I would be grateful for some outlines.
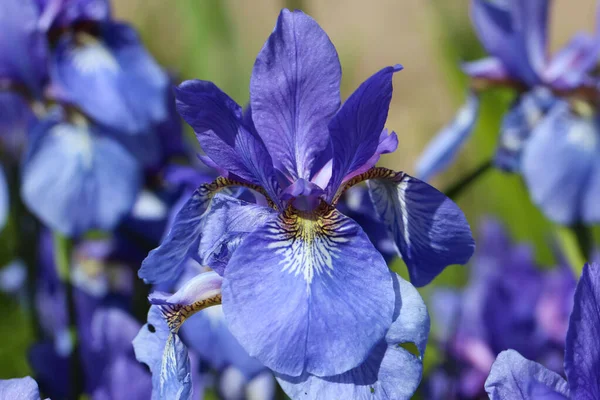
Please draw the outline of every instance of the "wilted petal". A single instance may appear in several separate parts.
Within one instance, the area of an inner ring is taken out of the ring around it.
[[[350,174],[362,167],[375,155],[380,142],[380,137],[387,119],[393,89],[392,80],[394,73],[401,70],[403,66],[398,65],[384,68],[373,75],[360,85],[358,89],[351,95],[331,121],[329,127],[333,152],[332,176],[328,186],[329,199],[333,198],[342,181]]]
[[[338,110],[340,103],[339,89],[341,76],[341,68],[335,48],[326,34],[312,18],[300,11],[291,11],[284,9],[280,14],[275,29],[257,56],[252,75],[250,87],[252,118],[259,134],[264,141],[272,157],[281,162],[291,177],[309,179],[312,166],[319,153],[327,147],[329,140],[327,126],[334,113]]]
[[[3,0],[0,5],[0,26],[2,26],[2,33],[0,37],[0,79],[7,79],[19,84],[23,84],[36,96],[42,96],[42,85],[47,73],[47,65],[48,49],[47,40],[43,32],[37,29],[37,25],[39,14],[37,7],[33,0]]]
[[[273,201],[278,201],[278,187],[273,166],[273,162],[262,140],[250,130],[243,126],[243,114],[240,106],[211,82],[195,80],[183,82],[176,90],[177,108],[184,120],[194,129],[197,138],[204,151],[210,160],[221,168],[248,182],[260,185],[265,189]]]
[[[600,52],[600,40],[590,35],[583,33],[579,33],[574,36],[569,43],[556,54],[545,70],[543,76],[546,83],[557,89],[566,90],[574,88],[582,84],[589,77],[587,74],[597,63]]]
[[[574,306],[570,319],[566,341],[565,358],[565,371],[573,399],[591,400],[600,398],[600,382],[598,378],[598,366],[600,362],[600,345],[598,341],[600,334],[600,264],[585,264],[582,275],[575,291]]]
[[[393,276],[396,293],[396,304],[395,319],[384,339],[373,348],[368,358],[359,366],[340,375],[321,378],[308,374],[295,378],[279,375],[277,379],[286,393],[292,398],[331,398],[389,400],[410,399],[416,390],[421,379],[423,357],[429,331],[429,319],[426,307],[418,292],[411,284],[394,274]],[[414,355],[400,345],[413,342],[420,354]]]
[[[25,378],[20,378],[4,380],[0,380],[0,398],[4,399],[27,400],[40,400],[40,396],[38,386],[34,379],[30,377],[23,377]]]
[[[52,60],[51,74],[56,96],[63,100],[74,103],[95,120],[114,129],[131,133],[144,133],[150,128],[152,123],[163,121],[167,117],[166,92],[169,81],[168,77],[142,45],[135,31],[127,25],[108,22],[100,25],[101,33],[99,39],[83,33],[65,36],[59,41]]]
[[[559,101],[534,130],[523,151],[522,166],[522,172],[533,202],[539,206],[547,217],[558,223],[569,224],[577,221],[581,216],[582,199],[586,183],[592,170],[593,163],[598,154],[599,141],[597,124],[590,118],[576,116],[570,112],[568,104]]]
[[[513,350],[507,350],[499,354],[492,367],[490,374],[485,383],[485,388],[491,400],[539,400],[536,394],[543,393],[544,386],[548,389],[545,394],[554,393],[569,397],[569,391],[567,383],[561,376],[547,369],[538,363],[525,359],[517,352]]]
[[[357,224],[323,202],[320,207],[312,212],[302,212],[289,209],[277,219],[251,233],[237,249],[226,268],[223,286],[223,309],[232,333],[249,353],[274,371],[291,376],[300,376],[304,371],[321,376],[329,376],[349,370],[364,361],[371,347],[381,339],[391,324],[394,301],[394,292],[389,271],[382,257],[373,247],[368,238]]]
[[[503,170],[511,172],[519,172],[521,167],[521,159],[522,151],[533,130],[546,114],[556,103],[556,99],[548,89],[542,87],[538,87],[520,96],[508,112],[504,115],[500,132],[500,137],[494,160],[495,166]]]
[[[459,110],[454,120],[441,131],[437,135],[429,144],[419,159],[416,166],[417,176],[425,181],[429,180],[432,176],[442,171],[448,167],[471,134],[477,120],[479,109],[479,97],[473,93],[469,93],[466,104]]]
[[[171,332],[158,306],[152,306],[148,314],[148,323],[142,327],[133,342],[134,351],[137,359],[148,366],[152,374],[152,400],[172,399],[185,400],[192,398],[192,382],[190,361],[187,349],[176,334]]]
[[[210,267],[222,276],[229,260],[235,250],[248,234],[275,218],[277,214],[270,208],[261,206],[218,193],[214,198],[202,219],[202,235],[199,245],[199,253],[200,263]]]
[[[367,181],[373,203],[380,218],[393,238],[407,266],[412,283],[416,286],[426,285],[447,266],[453,264],[464,264],[470,259],[475,247],[470,228],[465,216],[458,206],[442,193],[429,185],[406,174],[390,172],[390,176],[371,179]]]
[[[24,202],[43,222],[53,229],[70,236],[76,236],[94,229],[111,231],[130,210],[135,202],[141,181],[140,169],[134,158],[116,141],[102,134],[96,126],[78,125],[58,121],[50,119],[39,126],[30,147],[24,164],[21,191]]]

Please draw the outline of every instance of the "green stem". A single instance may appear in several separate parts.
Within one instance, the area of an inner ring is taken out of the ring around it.
[[[493,165],[492,159],[486,161],[479,165],[476,169],[469,173],[465,176],[459,181],[448,188],[444,193],[451,199],[455,200],[468,188],[487,172],[490,170]]]
[[[75,399],[79,399],[84,390],[82,370],[80,355],[78,330],[77,325],[77,311],[75,301],[73,285],[71,279],[71,259],[72,241],[68,238],[58,233],[54,232],[54,252],[55,262],[58,274],[65,287],[70,335],[73,345],[73,349],[70,356],[70,370],[71,394],[70,398]]]
[[[576,239],[579,250],[583,260],[588,261],[591,254],[593,250],[593,235],[591,229],[587,226],[579,222],[571,226],[570,228],[574,235]]]

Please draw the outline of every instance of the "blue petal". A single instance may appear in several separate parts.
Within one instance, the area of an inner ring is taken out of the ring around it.
[[[0,142],[4,149],[5,155],[19,158],[24,151],[29,135],[30,129],[37,121],[35,116],[31,108],[24,97],[16,93],[8,91],[0,91]]]
[[[591,78],[588,74],[592,68],[596,65],[600,51],[600,41],[596,38],[590,35],[583,33],[579,33],[574,36],[569,43],[556,54],[551,61],[544,72],[544,80],[554,88],[562,90],[567,90],[575,88]]]
[[[229,330],[221,306],[217,305],[201,311],[189,318],[181,328],[181,336],[191,349],[195,352],[212,368],[218,371],[223,371],[227,366],[231,366],[244,375],[245,379],[251,379],[267,368],[254,358],[250,357],[246,351],[233,336]]]
[[[0,230],[2,230],[6,224],[8,218],[9,210],[9,198],[8,187],[5,176],[4,171],[0,164]]]
[[[163,121],[167,118],[166,93],[169,81],[167,76],[145,49],[133,29],[125,24],[110,23],[101,24],[101,36],[97,38],[87,36],[79,40],[77,35],[66,35],[59,41],[52,60],[51,75],[56,98],[76,104],[88,115],[100,123],[114,129],[130,133],[144,133],[150,128],[152,123]]]
[[[141,178],[139,166],[135,160],[120,144],[108,137],[101,135],[97,128],[55,121],[47,125],[40,125],[35,140],[30,144],[30,148],[24,164],[21,191],[24,202],[43,222],[53,229],[70,236],[76,236],[94,229],[111,231],[131,209],[137,196]]]
[[[503,170],[511,172],[519,172],[521,167],[521,161],[522,151],[532,131],[549,110],[556,104],[556,99],[548,89],[539,87],[520,96],[515,103],[503,118],[500,133],[500,137],[494,160],[495,166]]]
[[[215,85],[209,82],[196,80],[183,82],[176,90],[177,108],[182,117],[194,130],[202,148],[211,161],[223,169],[248,182],[260,185],[265,189],[273,201],[278,201],[278,189],[272,160],[262,140],[243,126],[243,116],[241,107]]]
[[[350,174],[361,167],[371,159],[377,150],[381,133],[386,122],[393,89],[392,84],[393,74],[401,70],[403,66],[397,65],[384,68],[373,75],[360,85],[358,89],[350,96],[329,124],[333,153],[332,176],[328,186],[329,199],[333,198],[342,181]]]
[[[142,327],[133,342],[134,351],[137,359],[148,366],[152,374],[152,400],[169,399],[191,399],[193,391],[190,361],[187,349],[177,335],[171,333],[158,306],[152,306],[148,314],[148,323]]]
[[[4,380],[0,380],[0,398],[4,399],[33,400],[40,400],[40,396],[38,386],[34,379],[30,377],[23,377],[25,378],[20,378]]]
[[[384,339],[373,348],[368,358],[359,366],[343,374],[321,378],[307,374],[297,378],[292,378],[279,375],[277,379],[286,393],[292,398],[328,398],[390,400],[410,399],[418,387],[422,372],[422,361],[429,331],[429,318],[425,304],[417,291],[411,284],[394,274],[393,277],[396,290],[396,317]],[[399,345],[414,342],[420,353],[417,357]]]
[[[202,228],[200,221],[210,201],[210,194],[200,188],[194,193],[177,214],[170,230],[158,248],[151,251],[143,262],[138,274],[146,283],[162,283],[176,280],[183,270],[184,262],[197,251]]]
[[[600,333],[600,264],[586,264],[583,269],[582,275],[575,291],[574,307],[570,319],[566,341],[565,356],[565,371],[573,399],[595,399],[600,398],[600,382],[598,378],[598,367],[600,363],[600,347],[598,340]]]
[[[593,163],[598,154],[600,140],[598,136],[597,126],[594,121],[585,117],[577,117],[569,111],[569,105],[564,102],[558,102],[534,130],[523,151],[522,166],[522,172],[533,202],[540,207],[546,216],[556,223],[569,224],[577,221],[581,216],[581,211],[584,189],[592,169]]]
[[[277,219],[251,233],[237,249],[226,268],[223,286],[223,309],[232,332],[249,354],[276,372],[297,377],[304,371],[320,376],[334,375],[348,370],[360,364],[368,355],[370,348],[382,338],[392,322],[394,295],[391,277],[382,256],[374,249],[368,238],[356,223],[323,203],[315,212],[299,212],[289,209]]]
[[[252,75],[250,87],[252,118],[258,132],[264,141],[272,157],[282,163],[288,173],[294,180],[298,178],[309,179],[312,166],[319,153],[326,149],[329,140],[327,126],[334,113],[338,110],[340,103],[339,89],[341,76],[341,68],[336,50],[327,35],[311,17],[302,12],[283,9],[280,14],[275,29],[257,56]]]
[[[473,254],[475,245],[468,222],[459,207],[442,193],[429,185],[406,174],[400,173],[390,179],[379,179],[367,181],[376,211],[394,240],[407,266],[412,283],[418,287],[428,284],[447,266],[453,264],[465,264]]]
[[[545,60],[546,27],[548,0],[534,0],[530,2],[521,2],[514,0],[499,3],[486,0],[472,0],[471,15],[480,40],[490,55],[501,60],[510,75],[530,85],[534,85],[540,82],[540,76]]]
[[[199,246],[199,253],[200,263],[209,267],[222,275],[229,260],[235,250],[248,234],[275,218],[277,214],[270,208],[261,206],[218,193],[214,198],[202,219],[202,235]]]
[[[152,388],[152,382],[151,377],[147,370],[137,361],[128,357],[122,355],[113,362],[107,365],[104,371],[101,384],[93,393],[91,397],[95,400],[142,400],[151,398]]]
[[[468,75],[472,78],[479,78],[499,81],[504,80],[509,78],[508,73],[505,68],[505,67],[500,59],[493,57],[489,57],[480,60],[464,63],[461,67],[464,73]]]
[[[42,95],[42,85],[46,77],[47,71],[48,46],[44,33],[37,29],[38,11],[36,5],[33,0],[4,0],[0,5],[0,26],[2,26],[2,35],[0,35],[0,79],[8,79],[14,83],[23,84],[37,97]]]
[[[547,369],[538,363],[525,359],[517,352],[513,350],[508,350],[500,353],[493,365],[490,374],[485,383],[485,389],[491,400],[517,400],[521,399],[526,400],[535,400],[540,398],[535,396],[542,391],[544,385],[549,390],[545,393],[554,393],[569,397],[569,391],[567,383],[561,376]]]
[[[46,30],[52,28],[65,28],[77,22],[88,21],[104,21],[110,18],[110,4],[108,0],[71,0],[67,1],[57,0],[37,0],[42,10],[42,14],[38,24],[41,29]]]
[[[473,93],[469,93],[466,104],[459,110],[454,120],[441,131],[436,136],[428,145],[417,162],[416,169],[418,177],[426,181],[435,175],[441,172],[448,167],[473,131],[478,116],[479,108],[479,99],[477,95]]]

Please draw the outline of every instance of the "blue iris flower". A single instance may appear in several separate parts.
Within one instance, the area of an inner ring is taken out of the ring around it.
[[[161,246],[150,253],[138,274],[148,282],[158,283],[175,279],[181,272],[182,261],[193,255],[222,276],[222,307],[231,332],[249,354],[277,373],[286,376],[337,376],[360,366],[369,356],[372,348],[383,340],[394,321],[397,298],[393,277],[384,260],[359,225],[335,208],[342,193],[348,188],[367,179],[376,214],[393,239],[416,286],[426,285],[449,264],[466,263],[474,251],[474,244],[467,221],[458,206],[434,188],[406,174],[374,167],[380,155],[396,148],[396,135],[383,130],[392,94],[392,77],[401,67],[386,67],[365,81],[340,108],[339,87],[341,71],[337,53],[329,38],[313,19],[299,11],[282,10],[274,30],[256,59],[250,86],[250,107],[246,112],[216,86],[206,81],[185,81],[176,91],[179,113],[192,126],[205,153],[202,158],[224,175],[214,182],[200,187],[182,208]],[[216,191],[236,185],[252,189],[262,201],[250,202]]]
[[[36,400],[40,400],[41,399],[38,386],[34,379],[30,377],[23,377],[25,378],[20,378],[4,380],[0,380],[0,398],[7,399]]]
[[[57,110],[36,126],[23,166],[21,194],[24,202],[46,225],[66,235],[77,236],[94,229],[111,231],[132,208],[138,194],[142,179],[140,167],[133,156],[118,142],[109,136],[102,127],[94,124],[81,115],[74,115],[69,119],[61,110]]]
[[[551,57],[547,55],[549,0],[518,1],[514,0],[503,1],[471,0],[471,17],[480,40],[490,57],[484,59],[463,64],[463,71],[471,78],[472,86],[466,103],[451,123],[439,133],[427,147],[417,164],[418,176],[427,179],[443,170],[447,167],[470,136],[476,123],[479,105],[479,92],[489,87],[502,86],[516,89],[519,94],[513,105],[504,118],[494,165],[506,171],[523,173],[533,199],[551,219],[560,223],[570,223],[580,220],[591,222],[599,218],[585,203],[584,183],[572,183],[571,179],[595,182],[593,176],[595,167],[585,161],[589,158],[581,148],[591,152],[595,152],[595,143],[579,146],[580,153],[576,157],[584,157],[578,164],[571,165],[569,151],[563,151],[566,146],[559,143],[554,147],[554,141],[566,137],[564,123],[559,128],[556,121],[542,125],[542,121],[558,103],[557,97],[592,93],[596,91],[591,73],[600,54],[600,28],[592,35],[582,33],[575,35],[567,45]],[[553,160],[554,165],[562,165],[548,173],[540,172],[538,155],[547,152],[553,145],[557,155],[565,155]],[[555,201],[550,193],[563,190],[566,186],[568,193]],[[556,169],[564,172],[564,179],[557,177]],[[546,134],[533,134],[536,129],[545,130]],[[528,145],[529,137],[537,138],[534,144]],[[526,151],[525,147],[534,147],[532,151]]]
[[[427,399],[467,398],[474,399],[484,395],[484,384],[496,355],[507,349],[514,349],[554,370],[560,370],[566,329],[576,282],[568,264],[564,262],[551,271],[544,272],[536,265],[531,245],[512,243],[503,227],[493,220],[486,220],[481,226],[477,252],[473,259],[469,283],[462,291],[446,288],[439,288],[432,294],[430,307],[436,331],[436,338],[446,351],[446,362],[436,367],[423,386]]]
[[[525,358],[515,350],[508,350],[500,354],[494,364],[485,385],[491,400],[510,399],[595,399],[600,398],[600,386],[597,366],[600,361],[600,348],[597,340],[600,323],[599,303],[600,299],[600,265],[596,263],[584,266],[582,275],[575,292],[573,310],[571,314],[565,344],[565,354],[564,371],[567,379],[535,362]]]

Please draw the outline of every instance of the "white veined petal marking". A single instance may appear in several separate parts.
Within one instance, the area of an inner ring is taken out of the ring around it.
[[[75,67],[80,73],[88,75],[96,73],[102,70],[115,74],[119,72],[120,66],[117,60],[105,45],[96,39],[88,39],[86,36],[82,44],[71,47],[70,56]]]
[[[306,282],[308,292],[314,277],[324,273],[332,276],[334,259],[339,257],[341,252],[340,245],[348,242],[354,230],[349,220],[344,219],[340,213],[323,201],[320,206],[310,212],[299,211],[292,208],[286,209],[279,219],[268,225],[267,238],[271,243],[266,247],[282,257],[282,271],[286,271],[297,276],[301,275]]]

